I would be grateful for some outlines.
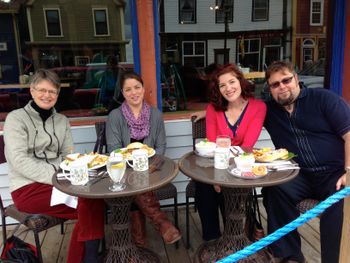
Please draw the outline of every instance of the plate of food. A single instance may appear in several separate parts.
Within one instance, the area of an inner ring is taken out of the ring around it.
[[[76,153],[68,154],[65,158],[65,160],[60,163],[60,167],[62,170],[69,171],[71,165],[82,164],[86,163],[89,169],[93,170],[96,169],[100,168],[106,165],[108,157],[108,156],[95,153],[92,152],[88,154],[84,154]]]
[[[234,165],[232,165],[227,169],[230,174],[236,177],[243,179],[247,179],[249,180],[254,179],[258,179],[266,176],[268,173],[267,167],[263,165],[254,165],[251,172],[243,172]]]
[[[119,149],[114,150],[112,153],[118,153],[122,154],[124,159],[131,161],[132,159],[132,153],[134,150],[143,149],[147,151],[148,155],[149,158],[155,155],[155,150],[147,145],[139,142],[136,142],[129,144],[127,147]]]
[[[293,153],[288,151],[287,149],[283,148],[273,150],[270,148],[263,148],[261,149],[253,149],[253,154],[256,161],[261,162],[273,162],[277,160],[289,160],[297,156]]]

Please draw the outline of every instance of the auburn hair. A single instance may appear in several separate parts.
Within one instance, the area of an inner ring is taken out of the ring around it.
[[[219,84],[219,77],[225,74],[230,73],[234,76],[239,80],[242,92],[241,91],[242,98],[246,99],[253,96],[251,91],[254,89],[254,85],[244,78],[243,74],[239,68],[234,64],[228,64],[224,65],[218,66],[211,76],[211,80],[209,84],[209,90],[210,94],[209,101],[214,107],[218,111],[227,111],[228,102],[223,96],[220,91]]]

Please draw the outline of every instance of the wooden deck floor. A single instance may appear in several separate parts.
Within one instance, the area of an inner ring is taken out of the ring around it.
[[[197,248],[202,242],[201,236],[200,221],[197,213],[191,208],[190,224],[191,234],[191,248],[187,250],[184,244],[184,237],[180,242],[179,248],[176,249],[175,245],[165,245],[160,236],[154,229],[151,224],[147,224],[148,247],[157,252],[162,262],[167,263],[192,263],[193,256]],[[73,220],[69,222],[65,223],[65,230],[64,235],[60,235],[60,227],[57,226],[41,234],[42,246],[42,250],[45,263],[60,263],[66,262],[66,255],[70,237],[74,224]],[[319,230],[318,232],[319,219],[317,218],[312,220],[300,228],[299,230],[302,236],[302,241],[303,251],[308,263],[317,263],[321,262],[320,257]],[[179,210],[179,219],[180,229],[184,236],[185,236],[185,210],[182,206]],[[25,231],[19,236],[28,242],[34,244],[34,239],[32,234]],[[263,208],[262,210],[264,228],[266,229],[265,212]],[[107,228],[106,234],[107,246],[110,238],[108,226]],[[172,218],[172,212],[168,210],[167,212],[170,218]]]

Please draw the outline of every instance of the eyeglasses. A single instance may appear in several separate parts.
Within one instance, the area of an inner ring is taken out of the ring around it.
[[[275,82],[268,85],[270,89],[271,88],[274,89],[278,88],[281,84],[282,83],[283,85],[287,85],[287,84],[291,83],[292,80],[295,75],[293,75],[290,77],[285,78],[280,81]]]
[[[51,97],[52,95],[54,97],[58,95],[58,91],[56,90],[52,90],[42,89],[32,88],[35,90],[41,95],[45,95],[47,92]]]

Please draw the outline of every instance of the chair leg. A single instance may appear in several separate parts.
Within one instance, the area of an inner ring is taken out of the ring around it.
[[[258,219],[259,224],[262,225],[261,215],[260,211],[259,204],[258,200],[259,196],[257,193],[255,187],[253,190],[254,200],[254,201],[256,208],[256,212],[258,216],[257,221]]]
[[[106,241],[105,236],[104,236],[101,241],[101,253],[104,254],[106,250]]]
[[[61,230],[61,235],[65,234],[64,233],[64,222],[62,222],[60,226]]]
[[[36,248],[37,248],[38,258],[40,263],[43,263],[42,253],[41,250],[41,246],[38,234],[37,232],[33,231],[34,236],[35,240]]]
[[[175,212],[174,210],[175,214],[174,216],[175,218],[175,225],[177,229],[179,229],[178,220],[178,209],[177,196],[175,196],[174,199],[174,208]],[[180,248],[179,247],[179,242],[178,240],[175,244],[176,249]]]
[[[3,244],[7,243],[6,242],[7,237],[6,228],[6,219],[4,215],[2,215],[2,228],[3,240]]]
[[[190,241],[189,224],[189,197],[186,196],[186,248],[189,249],[190,247]]]

